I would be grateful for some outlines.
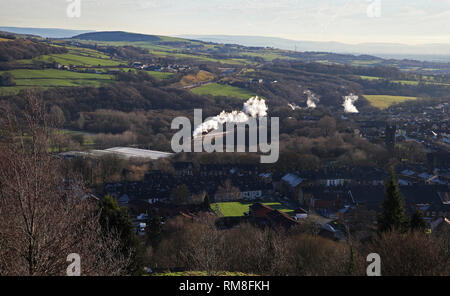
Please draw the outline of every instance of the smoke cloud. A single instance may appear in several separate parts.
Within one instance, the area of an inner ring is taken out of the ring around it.
[[[307,95],[307,101],[306,103],[308,108],[312,108],[313,109],[317,107],[317,105],[315,104],[319,103],[320,100],[319,99],[314,93],[309,90],[307,90],[303,93]]]
[[[200,125],[195,128],[193,133],[193,137],[201,136],[203,132],[207,132],[218,129],[220,125],[227,123],[243,123],[248,122],[249,116],[254,118],[259,117],[263,117],[267,116],[267,112],[268,108],[265,103],[265,99],[260,99],[256,96],[248,99],[243,105],[243,111],[237,111],[227,112],[223,111],[218,115],[204,122]]]
[[[288,105],[293,111],[298,109],[302,109],[302,108],[294,103],[288,103]]]
[[[345,96],[343,97],[344,101],[342,105],[344,108],[344,112],[349,113],[359,113],[359,112],[355,106],[354,103],[358,100],[358,96],[355,95],[351,93],[347,96]]]

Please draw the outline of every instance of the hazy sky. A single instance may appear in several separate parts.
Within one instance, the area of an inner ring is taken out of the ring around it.
[[[450,43],[450,0],[291,0],[160,0],[0,0],[0,26],[39,27],[97,30],[115,30],[164,35],[203,34],[251,35],[281,37],[298,40],[337,41],[353,43],[364,42],[393,42],[414,44],[427,43]],[[67,6],[74,1],[81,1],[81,14],[79,18],[75,17],[71,18],[67,15]]]

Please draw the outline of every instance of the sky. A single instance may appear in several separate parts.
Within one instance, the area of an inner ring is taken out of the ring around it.
[[[191,34],[208,35],[245,35],[278,37],[296,40],[327,41],[336,41],[348,43],[375,42],[385,42],[411,44],[436,43],[450,43],[450,0],[266,0],[34,0],[0,0],[0,26],[74,29],[104,31],[118,30],[148,34],[166,35],[170,36]],[[81,3],[77,18],[77,2]]]

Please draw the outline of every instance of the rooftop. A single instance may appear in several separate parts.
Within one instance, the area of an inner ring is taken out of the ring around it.
[[[94,156],[101,156],[109,154],[114,154],[120,157],[127,158],[125,159],[134,158],[147,158],[154,159],[165,158],[174,154],[172,153],[150,150],[141,149],[128,147],[116,147],[103,150],[90,150],[90,154]]]

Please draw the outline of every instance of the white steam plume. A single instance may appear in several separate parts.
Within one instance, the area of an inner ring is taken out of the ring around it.
[[[319,99],[312,91],[308,90],[307,90],[303,93],[307,95],[307,107],[313,109],[317,107],[317,105],[315,104],[319,103],[320,100]]]
[[[252,117],[263,117],[267,116],[267,112],[268,108],[265,103],[265,99],[260,99],[256,96],[257,97],[252,97],[247,100],[244,104],[243,109],[244,112]]]
[[[302,108],[294,103],[290,104],[292,103],[288,103],[288,105],[293,111],[298,109],[302,109]]]
[[[347,96],[345,96],[343,97],[344,101],[342,105],[344,108],[344,112],[349,113],[360,113],[354,105],[354,103],[358,100],[358,96],[355,95],[351,93]]]
[[[195,128],[193,134],[194,138],[200,135],[204,132],[209,132],[209,131],[218,129],[220,125],[227,123],[242,123],[247,122],[250,116],[255,118],[258,117],[263,117],[267,116],[267,112],[268,108],[265,103],[265,99],[260,99],[256,96],[257,97],[252,97],[245,102],[243,106],[243,111],[237,111],[227,112],[223,111],[218,115],[204,122],[200,125]]]

